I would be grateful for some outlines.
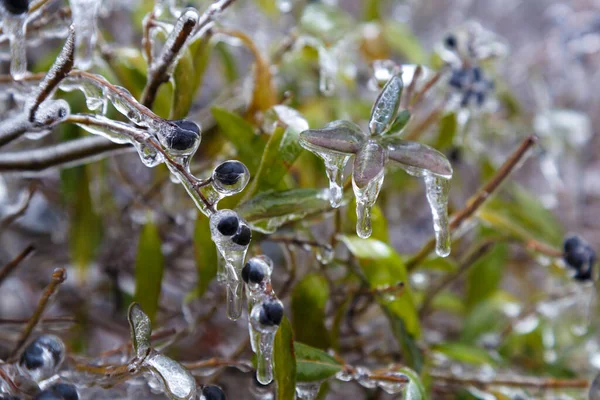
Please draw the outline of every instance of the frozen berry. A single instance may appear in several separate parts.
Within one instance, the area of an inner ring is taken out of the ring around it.
[[[282,303],[278,300],[270,300],[263,303],[260,312],[259,317],[259,321],[262,325],[267,326],[276,326],[280,324],[283,317],[283,307]]]
[[[40,392],[32,399],[35,400],[65,400],[60,395],[51,390],[45,390]]]
[[[74,385],[65,383],[59,383],[52,385],[49,389],[58,395],[65,400],[79,400],[79,396],[77,390]]]
[[[452,34],[448,34],[445,38],[444,41],[445,45],[449,48],[451,49],[455,49],[457,45],[457,41],[456,37]]]
[[[241,162],[237,161],[226,161],[218,166],[215,170],[213,175],[216,180],[220,183],[228,186],[236,184],[239,180],[243,177],[247,170]]]
[[[199,144],[200,134],[200,127],[195,123],[188,120],[179,120],[177,121],[171,121],[171,124],[175,125],[176,128],[173,134],[167,137],[166,141],[168,148],[179,151],[186,151],[192,149]]]
[[[242,270],[242,279],[247,283],[252,283],[257,284],[262,282],[266,275],[262,261],[253,258],[248,261],[245,265]]]
[[[225,400],[226,398],[224,393],[222,389],[219,387],[215,385],[206,385],[202,390],[202,395],[204,400]]]
[[[28,12],[29,8],[29,0],[2,0],[2,2],[6,10],[15,15],[22,14]]]
[[[577,272],[574,276],[575,280],[584,281],[591,280],[593,277],[593,267],[596,261],[596,253],[588,243],[580,237],[575,235],[566,238],[563,244],[563,258],[566,264]]]
[[[217,227],[218,231],[223,235],[228,236],[235,235],[238,230],[239,225],[239,221],[238,217],[231,215],[233,216],[228,216],[223,218],[218,222]]]
[[[249,227],[245,225],[241,225],[239,228],[238,232],[234,235],[231,237],[232,242],[241,246],[246,246],[250,243],[252,235],[251,231]]]
[[[28,371],[34,380],[38,381],[46,378],[54,374],[56,370],[62,362],[65,350],[64,345],[60,339],[53,335],[41,335],[33,341],[24,349],[19,362],[20,367]]]
[[[34,341],[49,350],[53,358],[55,364],[57,365],[61,362],[64,355],[64,345],[61,340],[57,337],[52,335],[41,335]]]

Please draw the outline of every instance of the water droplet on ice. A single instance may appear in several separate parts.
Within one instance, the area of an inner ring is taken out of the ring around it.
[[[451,238],[448,226],[448,213],[447,209],[448,197],[450,186],[450,180],[428,173],[424,177],[426,188],[426,196],[430,206],[432,214],[436,241],[436,253],[441,257],[445,257],[449,255],[451,250]]]
[[[298,382],[296,385],[296,390],[297,398],[305,400],[313,400],[317,397],[321,384],[320,380],[319,382]]]

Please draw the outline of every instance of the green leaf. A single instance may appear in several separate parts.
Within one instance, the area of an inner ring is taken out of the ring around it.
[[[487,365],[485,364],[493,365],[497,363],[486,350],[480,347],[468,345],[460,343],[443,343],[433,346],[432,350],[439,352],[454,360],[465,363],[479,365]]]
[[[418,400],[423,400],[427,399],[426,392],[425,388],[418,374],[413,370],[407,367],[398,368],[398,372],[405,374],[410,380],[403,393],[404,395],[403,399]]]
[[[274,376],[277,387],[277,394],[276,398],[279,400],[295,400],[296,376],[296,361],[294,347],[293,335],[291,325],[288,319],[284,317],[275,336],[273,354],[273,360]]]
[[[406,125],[409,121],[411,117],[411,114],[409,110],[401,110],[394,121],[392,125],[386,134],[395,134],[401,131]]]
[[[297,367],[296,374],[298,382],[308,382],[321,381],[329,378],[333,376],[343,368],[342,364],[337,360],[326,352],[299,342],[295,342],[294,346],[296,357],[296,363]]]
[[[386,41],[393,50],[403,55],[412,63],[426,65],[428,58],[424,49],[417,38],[405,24],[391,20],[387,20],[383,25],[383,34]]]
[[[215,277],[217,273],[217,267],[218,263],[216,246],[211,238],[209,219],[200,214],[196,220],[194,231],[194,246],[198,279],[198,283],[195,293],[196,297],[201,297],[206,291],[210,283]]]
[[[506,244],[496,244],[493,249],[483,256],[478,259],[469,269],[467,280],[467,289],[466,304],[468,308],[471,308],[493,295],[498,289],[502,279],[504,269],[508,260],[508,249]]]
[[[158,230],[155,224],[151,222],[147,222],[142,229],[139,239],[135,269],[135,279],[136,285],[134,299],[145,311],[151,320],[154,321],[158,310],[164,266],[164,261],[161,249],[161,241]]]
[[[140,98],[147,80],[147,65],[145,60],[140,51],[134,48],[117,48],[111,51],[110,55],[107,59],[109,65],[121,85],[127,89],[135,98]]]
[[[261,193],[248,201],[240,205],[237,209],[238,213],[248,221],[254,230],[265,233],[273,233],[281,226],[286,223],[304,219],[308,216],[331,210],[328,189],[294,189],[290,190],[277,192],[272,191]]]
[[[147,314],[145,314],[140,305],[134,302],[130,306],[128,312],[128,319],[130,326],[133,347],[136,354],[139,359],[143,359],[147,355],[151,345],[150,342],[152,330],[151,322]]]
[[[458,130],[458,126],[455,112],[449,112],[442,117],[439,122],[439,131],[437,139],[435,144],[433,147],[441,151],[449,148],[453,145],[455,136]]]
[[[311,273],[304,276],[295,286],[292,292],[291,298],[292,324],[296,340],[300,341],[314,347],[325,349],[330,345],[329,333],[325,325],[325,308],[330,295],[327,280],[322,276],[315,273]]]
[[[461,331],[461,341],[465,343],[476,343],[481,336],[487,333],[497,332],[505,327],[509,321],[503,309],[511,305],[516,305],[516,299],[509,297],[505,292],[497,291],[494,295],[474,305],[466,317],[463,323],[463,327]]]
[[[246,199],[255,194],[276,188],[288,172],[292,165],[296,160],[301,152],[302,148],[299,143],[299,133],[309,128],[308,123],[300,113],[293,109],[283,105],[279,105],[272,108],[267,114],[271,113],[273,119],[278,126],[275,129],[265,147],[259,167],[250,189],[247,192]]]
[[[211,34],[202,37],[189,45],[184,51],[175,69],[172,79],[174,85],[171,110],[169,119],[175,120],[184,118],[188,113],[199,88],[201,86],[206,69],[209,63],[212,47]]]
[[[261,159],[256,155],[262,154],[265,144],[265,140],[255,133],[254,127],[240,116],[222,108],[217,107],[213,107],[212,112],[219,127],[222,134],[228,139],[238,152],[239,160],[245,164],[252,176],[256,173]]]
[[[379,295],[377,299],[390,322],[391,327],[403,350],[408,363],[414,366],[417,370],[421,368],[421,357],[414,339],[420,335],[420,325],[412,294],[408,282],[408,276],[404,263],[395,250],[385,243],[374,239],[362,239],[355,236],[340,236],[342,240],[351,252],[358,260],[363,274],[372,289],[381,289],[402,282],[406,284],[405,292],[391,300]]]

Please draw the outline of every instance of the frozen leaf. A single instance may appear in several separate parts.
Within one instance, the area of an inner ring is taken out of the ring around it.
[[[298,382],[309,382],[322,381],[331,377],[342,370],[342,364],[336,359],[327,353],[318,349],[299,342],[294,342],[294,346],[296,358],[296,374]]]
[[[388,131],[397,117],[403,86],[401,75],[393,75],[382,90],[374,104],[369,122],[369,128],[371,135],[380,135]]]
[[[275,339],[273,353],[273,357],[275,380],[277,386],[277,400],[295,400],[296,376],[296,359],[294,349],[293,334],[290,322],[284,317],[276,334]]]
[[[365,135],[361,130],[359,126],[351,122],[341,120],[332,122],[322,129],[312,129],[301,132],[300,137],[300,143],[310,151],[319,152],[328,151],[349,154],[356,153],[362,146],[366,139]]]
[[[136,284],[134,298],[146,312],[151,320],[155,319],[159,304],[164,266],[164,261],[161,248],[161,241],[157,227],[153,222],[148,222],[143,227],[139,237],[135,269],[135,280]]]
[[[325,278],[317,274],[313,273],[304,276],[295,286],[292,292],[291,299],[292,323],[295,339],[312,346],[324,349],[329,348],[329,333],[325,325],[325,310],[329,297],[329,287]]]
[[[479,259],[470,267],[467,280],[466,301],[467,307],[471,309],[485,300],[491,297],[499,289],[502,279],[508,256],[508,249],[506,244],[496,244],[492,250]]]
[[[354,161],[353,172],[353,181],[356,186],[361,189],[366,187],[370,183],[381,175],[387,159],[386,149],[374,141],[370,140],[357,153]]]
[[[438,151],[426,145],[414,142],[406,141],[396,137],[383,137],[381,143],[388,148],[388,155],[390,159],[402,164],[403,168],[407,169],[410,173],[422,176],[427,172],[434,174],[447,179],[451,178],[453,171],[450,163],[444,155]]]
[[[136,303],[132,303],[129,308],[128,313],[128,318],[130,326],[133,347],[138,359],[142,360],[147,356],[151,346],[150,341],[152,329],[150,318],[145,314],[140,305]]]
[[[195,398],[196,392],[196,383],[194,378],[188,370],[180,364],[170,358],[159,353],[150,356],[145,360],[144,365],[150,369],[157,375],[164,387],[166,393],[171,400],[191,400]]]

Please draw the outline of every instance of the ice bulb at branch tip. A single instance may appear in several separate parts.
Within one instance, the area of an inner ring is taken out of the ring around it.
[[[177,121],[168,121],[160,126],[157,133],[159,140],[167,152],[176,156],[191,156],[195,153],[199,146],[201,141],[201,130],[199,125],[192,121],[188,120],[179,120]]]
[[[216,191],[224,195],[232,195],[241,192],[246,186],[250,178],[250,174],[246,166],[241,162],[234,160],[230,160],[222,163],[214,169],[212,176]]]

